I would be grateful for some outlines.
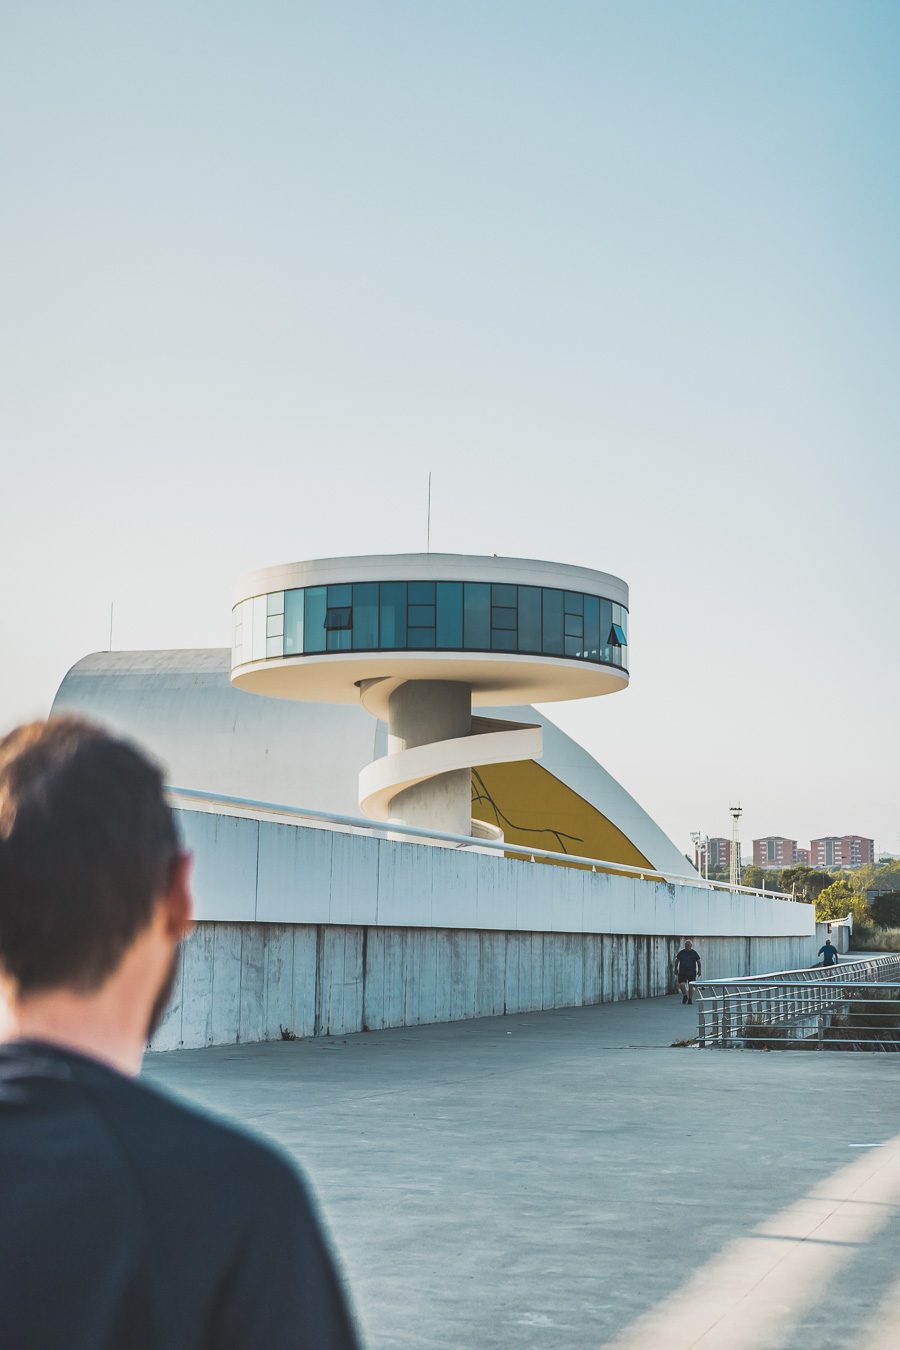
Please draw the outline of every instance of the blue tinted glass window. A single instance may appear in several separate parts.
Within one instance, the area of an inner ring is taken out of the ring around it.
[[[502,608],[494,606],[492,610],[492,627],[500,629],[515,630],[517,626],[517,610],[514,608]]]
[[[353,585],[353,607],[352,620],[353,624],[352,645],[355,650],[368,650],[376,648],[378,644],[378,583],[362,583]]]
[[[379,644],[381,648],[398,649],[406,646],[407,634],[407,587],[405,582],[382,582],[380,586],[380,611]]]
[[[284,655],[302,654],[303,648],[304,590],[296,589],[285,592],[284,631]]]
[[[612,603],[608,600],[600,598],[599,603],[600,619],[601,653],[600,659],[609,663],[612,659],[612,649],[609,644],[608,637],[612,622]]]
[[[565,612],[568,614],[574,614],[581,615],[583,612],[583,604],[584,598],[581,593],[565,592]]]
[[[517,603],[517,586],[508,584],[495,584],[492,585],[492,603],[494,606],[509,607],[514,607]]]
[[[582,657],[583,653],[583,638],[576,636],[566,635],[565,640],[565,650],[564,654],[568,657]]]
[[[335,608],[327,607],[324,626],[326,631],[350,629],[352,625],[352,610],[350,606]]]
[[[520,651],[541,652],[541,588],[521,586],[518,589],[518,647]]]
[[[409,648],[435,648],[435,631],[434,627],[423,627],[421,628],[410,628],[408,634],[408,644]]]
[[[326,631],[326,647],[327,651],[344,651],[351,650],[351,646],[352,632],[350,628],[340,630],[331,629]]]
[[[448,582],[438,582],[436,589],[437,620],[436,625],[436,642],[438,647],[444,649],[461,649],[463,644],[462,636],[463,622],[463,590],[462,583]]]
[[[327,586],[327,593],[328,607],[348,607],[352,605],[352,585],[348,584],[340,584]]]
[[[408,582],[409,594],[409,601],[410,605],[417,604],[435,604],[435,582]]]
[[[491,642],[491,646],[492,650],[513,651],[517,650],[516,633],[508,630],[498,629],[492,629]]]
[[[542,650],[549,654],[563,654],[563,592],[551,589],[543,589],[543,637]]]
[[[464,583],[464,644],[467,649],[490,650],[490,626],[491,586],[485,583]]]
[[[581,615],[570,614],[568,612],[565,617],[565,623],[564,632],[567,637],[576,637],[580,639],[583,634],[583,619]]]
[[[304,652],[321,652],[325,650],[325,619],[327,608],[327,599],[326,586],[306,588],[305,593],[304,638]]]
[[[608,640],[610,645],[616,647],[621,647],[626,645],[626,641],[625,634],[621,626],[614,622],[611,626]]]
[[[410,628],[435,627],[435,605],[418,605],[410,604],[408,611],[408,623]]]
[[[593,596],[584,596],[584,644],[585,654],[588,659],[595,661],[600,660],[600,603],[598,598]]]

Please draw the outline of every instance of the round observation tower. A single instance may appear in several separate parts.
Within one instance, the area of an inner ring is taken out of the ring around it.
[[[503,839],[501,831],[471,817],[471,768],[541,756],[541,729],[536,726],[473,715],[472,708],[578,699],[615,692],[627,686],[628,587],[621,579],[603,572],[536,560],[427,553],[321,559],[273,567],[249,574],[239,585],[233,612],[232,683],[255,694],[306,701],[357,703],[388,724],[388,754],[363,768],[359,776],[359,805],[368,817],[483,838]]]

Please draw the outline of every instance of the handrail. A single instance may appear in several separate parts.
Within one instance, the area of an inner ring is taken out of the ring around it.
[[[704,979],[694,982],[706,986],[722,986],[753,985],[764,981],[781,983],[790,981],[790,977],[798,976],[803,982],[838,979],[841,972],[849,968],[858,969],[868,969],[871,963],[877,965],[900,958],[888,953],[881,956],[858,960],[838,962],[830,966],[818,965],[751,976],[744,976],[714,980]]]
[[[255,811],[347,826],[379,834],[401,835],[454,845],[458,848],[476,849],[481,852],[492,851],[502,855],[511,852],[533,858],[543,858],[621,873],[636,878],[751,895],[756,897],[792,901],[793,897],[784,893],[739,886],[694,876],[664,872],[638,865],[621,864],[591,857],[553,851],[506,841],[495,841],[408,825],[397,822],[386,822],[326,811],[167,785],[166,790],[170,797],[229,806],[248,811]]]
[[[692,994],[698,1000],[698,1041],[700,1046],[717,1045],[725,1046],[795,1042],[809,1046],[809,1038],[802,1035],[802,1029],[816,1022],[818,1048],[826,1048],[825,1017],[853,997],[849,992],[853,986],[869,989],[900,989],[900,955],[886,954],[858,961],[843,962],[838,965],[719,980],[699,980],[692,983]],[[786,1034],[792,1026],[798,1034],[793,1038]]]

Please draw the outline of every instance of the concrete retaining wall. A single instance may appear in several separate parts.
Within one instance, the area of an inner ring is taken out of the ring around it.
[[[726,937],[813,937],[815,926],[812,906],[768,897],[645,880],[638,877],[538,864],[497,855],[397,841],[360,834],[194,810],[178,811],[188,848],[195,854],[195,896],[198,919],[265,924],[322,924],[525,932]]]
[[[183,948],[173,1003],[150,1048],[160,1050],[278,1039],[281,1025],[301,1036],[326,1035],[598,1003],[665,993],[672,985],[672,964],[681,939],[667,936],[341,925],[199,922]],[[705,974],[712,978],[787,969],[812,964],[815,949],[813,937],[706,937],[694,934]]]
[[[199,922],[182,952],[174,1001],[151,1046],[158,1050],[275,1039],[281,1025],[304,1037],[581,1005],[664,993],[670,985],[672,961],[685,936],[696,940],[708,977],[749,974],[812,964],[817,945],[812,907],[779,900],[613,875],[242,816],[189,810],[179,812],[187,844],[195,852],[195,895]]]

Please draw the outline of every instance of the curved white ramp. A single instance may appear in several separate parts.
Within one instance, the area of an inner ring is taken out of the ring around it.
[[[359,804],[362,811],[373,819],[390,820],[392,800],[403,790],[445,773],[491,764],[512,762],[540,757],[542,749],[542,729],[539,725],[473,716],[469,735],[434,742],[387,754],[364,767],[359,774]],[[483,833],[484,822],[478,821],[479,833]]]

